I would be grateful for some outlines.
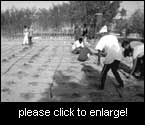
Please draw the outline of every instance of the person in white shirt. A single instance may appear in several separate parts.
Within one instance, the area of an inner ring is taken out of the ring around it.
[[[23,30],[24,37],[22,45],[25,45],[29,43],[29,38],[28,40],[29,32],[28,28],[25,24],[24,28],[24,32]]]
[[[104,64],[101,75],[100,88],[100,89],[104,89],[105,82],[108,71],[111,69],[113,74],[114,74],[115,77],[119,84],[118,87],[124,87],[123,82],[118,72],[119,64],[122,58],[122,53],[121,46],[119,44],[117,37],[113,35],[109,34],[108,33],[106,27],[105,29],[100,31],[102,36],[98,42],[95,49],[98,50],[98,66],[100,63],[100,58],[101,56],[105,57]]]
[[[28,27],[25,25],[24,28],[24,33],[23,31],[24,35],[23,44],[21,45],[25,45],[29,43],[28,37],[29,33]]]
[[[79,38],[79,40],[76,40],[72,46],[72,53],[77,54],[79,54],[82,48],[84,48],[83,39],[84,38]]]
[[[138,71],[140,71],[142,78],[145,74],[144,73],[144,68],[145,64],[144,61],[145,63],[144,58],[145,60],[144,55],[144,43],[142,44],[136,45],[132,47],[131,48],[132,41],[130,44],[129,41],[125,40],[122,44],[122,46],[124,49],[124,57],[132,57],[133,61],[133,65],[131,70],[129,78],[131,75],[135,75],[136,76],[135,72]]]

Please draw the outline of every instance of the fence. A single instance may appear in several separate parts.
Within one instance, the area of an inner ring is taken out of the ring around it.
[[[33,37],[39,37],[43,39],[73,39],[74,38],[74,34],[72,33],[66,33],[60,32],[46,33],[40,32],[42,33],[35,33],[34,32]],[[23,33],[7,33],[1,32],[1,38],[4,39],[12,40],[19,39],[23,39],[24,35],[23,37]]]
[[[40,32],[42,33],[37,32],[39,33],[35,33],[34,32],[33,37],[40,37],[42,39],[74,39],[74,33],[72,32],[67,33],[61,32]],[[10,33],[1,31],[1,39],[4,40],[2,39],[7,40],[16,40],[23,39],[24,35],[23,37],[23,33],[17,33],[19,32],[14,33]],[[131,42],[132,41],[136,41],[134,40],[139,41],[140,41],[144,43],[144,38],[130,38],[122,36],[117,36],[120,42],[121,42],[126,39],[127,39]],[[92,40],[90,39],[99,39],[100,37],[95,35],[93,36],[89,33],[95,34],[94,33],[94,32],[92,33],[92,31],[89,31],[88,36],[87,35],[88,39]]]

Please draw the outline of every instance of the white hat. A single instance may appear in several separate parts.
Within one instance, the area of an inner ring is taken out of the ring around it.
[[[103,26],[99,32],[99,33],[103,33],[107,32],[107,26],[105,26],[107,25]]]

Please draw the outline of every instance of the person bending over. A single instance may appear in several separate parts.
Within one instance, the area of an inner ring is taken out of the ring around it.
[[[145,69],[144,68],[145,64],[144,49],[144,43],[140,45],[135,45],[137,46],[131,47],[131,46],[129,42],[130,41],[125,40],[122,44],[122,46],[124,49],[123,53],[124,57],[132,57],[133,61],[133,65],[129,76],[130,78],[132,74],[133,75],[136,77],[138,77],[137,73],[135,72],[139,72],[141,77],[144,77],[145,73]]]
[[[118,87],[119,88],[125,87],[124,86],[123,82],[118,72],[119,64],[122,58],[122,53],[121,48],[118,41],[117,37],[113,35],[109,34],[108,34],[107,30],[103,30],[105,31],[101,31],[102,35],[102,36],[98,42],[95,49],[98,50],[98,64],[100,64],[100,58],[101,56],[105,57],[104,64],[103,68],[102,69],[100,83],[100,89],[104,89],[105,82],[108,71],[111,69],[112,72],[119,84]]]

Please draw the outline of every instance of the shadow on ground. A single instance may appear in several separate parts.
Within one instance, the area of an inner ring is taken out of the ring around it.
[[[54,82],[50,89],[48,89],[42,94],[43,98],[38,101],[40,102],[143,102],[144,100],[144,88],[140,86],[135,85],[131,85],[127,87],[124,88],[123,91],[117,90],[116,87],[115,79],[114,78],[107,75],[107,77],[104,90],[99,90],[100,72],[96,69],[89,65],[82,64],[83,68],[82,66],[81,73],[83,73],[83,74],[79,81],[74,81],[75,77],[79,76],[77,75],[79,74],[73,75],[64,75],[62,71],[57,71],[57,72],[54,77]],[[120,97],[120,93],[121,95],[123,97]]]

